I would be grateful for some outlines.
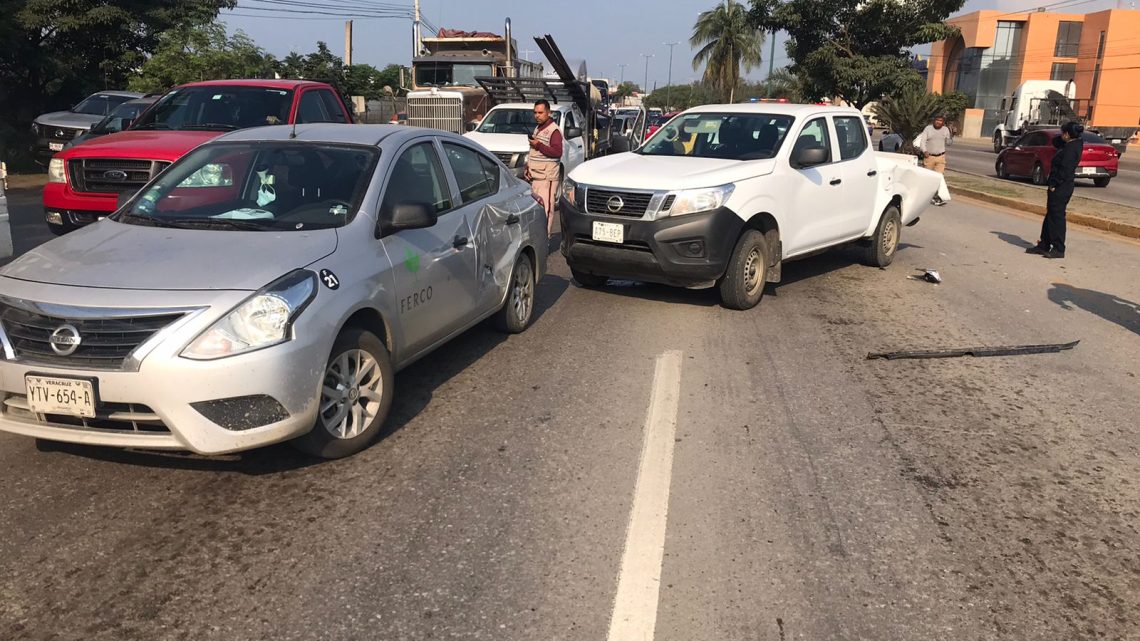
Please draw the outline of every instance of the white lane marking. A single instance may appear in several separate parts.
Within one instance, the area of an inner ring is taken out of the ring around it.
[[[657,360],[638,473],[608,637],[608,641],[652,641],[655,632],[665,538],[680,387],[682,356],[681,351],[669,351],[660,355]]]

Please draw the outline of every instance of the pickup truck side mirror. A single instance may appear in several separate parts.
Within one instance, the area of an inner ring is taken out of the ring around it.
[[[465,124],[466,131],[470,132],[474,131],[478,128],[479,124],[480,123],[473,122],[469,122]]]
[[[438,217],[432,207],[425,203],[400,203],[394,207],[390,221],[386,227],[390,230],[395,231],[428,228],[433,226],[438,222]]]
[[[566,129],[566,139],[574,139],[582,136],[582,129],[577,127],[571,127]]]
[[[794,152],[792,160],[794,166],[801,169],[804,169],[827,163],[829,158],[827,147],[817,146],[800,148]]]

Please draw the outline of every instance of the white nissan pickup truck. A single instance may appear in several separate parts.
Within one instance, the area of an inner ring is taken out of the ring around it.
[[[846,243],[859,243],[870,266],[889,266],[898,247],[902,226],[915,224],[943,182],[939,174],[917,166],[915,158],[873,151],[861,113],[852,108],[763,103],[701,106],[677,115],[635,151],[587,161],[567,174],[560,199],[563,253],[577,282],[586,287],[602,286],[611,277],[687,287],[718,287],[724,307],[748,310],[759,303],[767,282],[780,282],[782,262]]]

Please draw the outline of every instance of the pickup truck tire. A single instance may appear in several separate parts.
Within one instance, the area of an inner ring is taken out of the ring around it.
[[[596,288],[604,286],[608,281],[608,277],[582,272],[571,267],[571,273],[574,281],[583,287],[590,288]]]
[[[381,340],[373,333],[356,327],[346,327],[336,339],[328,360],[318,402],[318,416],[311,431],[291,441],[291,445],[309,455],[324,459],[342,458],[356,453],[368,447],[379,435],[392,405],[394,376],[388,351]]]
[[[533,317],[535,301],[535,284],[534,271],[531,265],[530,258],[525,254],[521,254],[516,262],[507,294],[504,304],[496,314],[494,318],[494,325],[501,331],[512,334],[520,333],[526,330]]]
[[[723,306],[730,309],[745,310],[755,307],[761,300],[767,280],[769,261],[767,244],[762,233],[752,229],[744,232],[736,244],[725,273],[718,285]]]
[[[1093,181],[1095,187],[1099,188],[1103,188],[1108,186],[1110,182],[1111,178],[1094,178]]]
[[[1004,142],[1003,137],[1001,133],[995,133],[993,140],[993,145],[994,153],[1000,153],[1000,152],[1004,146]]]
[[[881,268],[889,266],[892,262],[898,246],[901,232],[901,215],[899,210],[896,206],[892,205],[886,209],[881,217],[876,230],[869,243],[864,246],[863,262],[868,265]]]

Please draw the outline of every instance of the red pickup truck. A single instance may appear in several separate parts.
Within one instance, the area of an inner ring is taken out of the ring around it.
[[[351,114],[335,90],[329,84],[294,80],[221,80],[188,84],[172,89],[137,118],[126,131],[102,137],[67,149],[52,158],[49,165],[49,180],[44,190],[44,208],[46,220],[53,233],[62,234],[98,220],[116,210],[120,194],[132,194],[166,167],[197,146],[227,132],[242,128],[279,124],[331,122],[352,123]]]

